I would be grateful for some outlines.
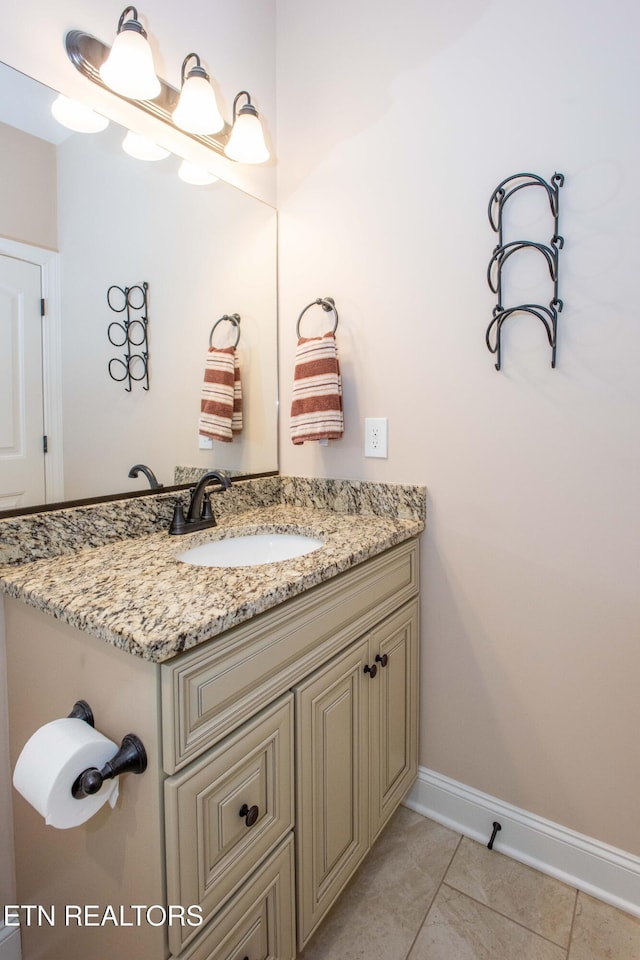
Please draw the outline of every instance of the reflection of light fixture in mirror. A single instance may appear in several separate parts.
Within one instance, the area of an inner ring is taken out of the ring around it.
[[[137,159],[148,161],[157,161],[166,158],[170,152],[148,139],[131,131],[128,131],[123,141],[122,147],[127,154]]]
[[[83,104],[60,94],[51,105],[51,113],[58,122],[70,130],[83,133],[96,133],[105,129],[108,125],[108,119],[102,116]]]
[[[120,95],[130,99],[150,100],[158,96],[161,90],[160,83],[154,71],[151,49],[147,40],[147,35],[138,19],[136,7],[127,6],[119,19],[117,34],[110,52],[99,71],[101,79],[107,86]],[[131,19],[125,19],[129,14],[133,15]]]
[[[218,132],[224,128],[224,120],[219,111],[216,100],[215,94],[208,75],[201,65],[199,56],[195,53],[189,53],[183,62],[181,73],[182,84],[180,98],[177,106],[173,113],[173,121],[180,129],[193,134],[210,134]],[[188,60],[195,58],[196,63],[185,73]]]
[[[233,107],[233,126],[230,138],[224,149],[225,154],[231,159],[239,162],[250,163],[260,163],[266,161],[269,157],[269,153],[264,141],[262,128],[257,111],[251,102],[250,96],[247,91],[242,91],[235,96]],[[237,110],[238,99],[242,96],[246,96],[248,102]]]
[[[179,168],[178,175],[185,183],[202,186],[211,184],[217,181],[219,178],[200,166],[184,160]]]

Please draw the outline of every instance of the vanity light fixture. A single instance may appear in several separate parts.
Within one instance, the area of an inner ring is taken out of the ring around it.
[[[216,133],[222,130],[225,124],[217,105],[215,94],[208,75],[202,66],[198,54],[191,53],[184,59],[181,70],[181,90],[179,102],[173,113],[173,122],[181,129],[189,133],[206,135]],[[186,74],[187,63],[194,57],[195,62]]]
[[[251,102],[250,94],[246,91],[240,91],[235,97],[233,105],[233,128],[229,139],[224,149],[226,156],[235,161],[254,164],[266,161],[269,157],[269,152],[266,146],[262,129],[257,110]],[[248,101],[237,110],[238,99],[245,95]]]
[[[143,111],[217,153],[235,161],[252,164],[265,162],[269,157],[258,113],[247,91],[238,92],[233,105],[233,128],[224,119],[218,110],[213,89],[197,54],[189,53],[182,65],[182,90],[179,91],[154,74],[151,62],[151,53],[134,7],[127,7],[120,18],[117,37],[112,48],[90,35],[78,30],[69,31],[64,39],[68,57],[79,72],[94,83],[119,95]],[[126,45],[142,45],[148,54],[149,71],[155,84],[159,84],[159,93],[147,90],[135,92],[129,84],[117,85],[112,78],[110,64],[114,50],[124,36]],[[210,117],[206,125],[210,131],[215,124],[216,130],[210,133],[194,132],[205,127],[200,111],[206,108],[198,108],[198,121],[193,120],[192,107],[193,101],[203,98]],[[246,102],[238,108],[238,100],[246,97]],[[187,68],[193,57],[196,62]],[[214,108],[218,119],[214,122]],[[185,93],[189,94],[183,105]]]
[[[139,20],[136,8],[128,5],[120,16],[115,40],[107,58],[102,64],[99,71],[101,79],[112,90],[125,98],[137,100],[152,100],[160,94],[161,86],[154,69],[151,49],[147,39],[147,34]]]
[[[153,162],[161,160],[169,156],[170,152],[147,138],[135,133],[132,131],[128,131],[123,141],[122,145],[123,149],[128,155],[140,160]]]
[[[178,171],[178,176],[186,183],[201,186],[209,185],[217,181],[219,178],[200,166],[184,160],[181,165]]]
[[[108,126],[109,120],[94,111],[84,104],[60,94],[51,105],[51,113],[60,124],[73,131],[84,133],[95,133],[100,132]]]

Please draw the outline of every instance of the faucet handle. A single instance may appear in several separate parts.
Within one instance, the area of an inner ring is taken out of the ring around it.
[[[210,492],[205,491],[203,502],[201,517],[202,520],[210,522],[212,526],[216,526],[216,520],[213,511],[210,498]]]
[[[187,531],[187,523],[183,508],[179,499],[177,499],[175,504],[173,516],[170,525],[168,533],[171,535],[180,535]]]

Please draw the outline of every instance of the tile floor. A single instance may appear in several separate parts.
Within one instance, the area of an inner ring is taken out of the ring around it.
[[[528,867],[518,863],[401,806],[341,898],[300,956],[300,960],[640,960],[640,921]]]

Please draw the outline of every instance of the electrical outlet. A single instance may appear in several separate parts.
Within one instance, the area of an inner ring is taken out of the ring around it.
[[[365,457],[376,458],[388,458],[388,418],[365,418],[365,438],[364,451]]]
[[[213,449],[213,438],[201,435],[198,435],[198,446],[200,450],[209,450]]]

